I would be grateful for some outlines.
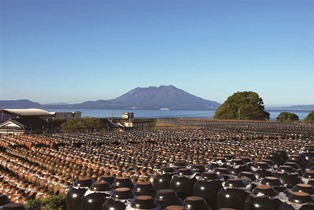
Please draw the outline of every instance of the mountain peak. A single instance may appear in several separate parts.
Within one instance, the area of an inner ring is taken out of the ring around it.
[[[138,87],[128,92],[117,98],[109,101],[114,105],[121,107],[129,107],[141,109],[158,109],[162,108],[177,109],[213,109],[217,108],[220,104],[216,102],[203,99],[195,96],[175,87],[176,86],[170,85],[162,85],[158,87],[152,86],[144,88],[142,87]]]

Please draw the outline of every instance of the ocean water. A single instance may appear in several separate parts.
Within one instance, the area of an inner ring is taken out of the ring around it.
[[[136,119],[137,118],[193,118],[212,118],[216,110],[147,110],[125,109],[57,109],[49,109],[46,111],[55,112],[73,112],[78,111],[82,112],[82,117],[95,117],[104,118],[121,117],[122,112],[133,112]],[[270,120],[274,120],[281,112],[286,111],[297,114],[301,120],[305,118],[312,110],[296,110],[292,111],[286,110],[267,110],[270,114]]]

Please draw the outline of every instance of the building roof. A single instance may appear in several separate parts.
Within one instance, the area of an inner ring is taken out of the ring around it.
[[[33,108],[29,108],[31,109],[2,109],[1,112],[3,112],[7,114],[13,115],[24,116],[52,116],[52,114],[51,113],[41,109]]]
[[[40,129],[44,126],[45,127],[49,126],[50,124],[44,120],[38,117],[30,117],[23,119],[19,118],[21,119],[15,119],[11,121],[16,122],[21,124],[27,129],[31,129],[29,128],[36,129]]]

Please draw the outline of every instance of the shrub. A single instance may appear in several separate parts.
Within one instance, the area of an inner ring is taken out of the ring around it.
[[[314,123],[314,111],[310,112],[306,118],[305,117],[304,122],[310,123]]]
[[[25,205],[25,207],[29,210],[66,210],[66,195],[57,195],[44,199],[40,200],[36,200],[30,199]]]
[[[277,121],[289,123],[292,122],[299,121],[299,119],[298,115],[294,114],[295,113],[285,112],[281,112],[276,118]]]

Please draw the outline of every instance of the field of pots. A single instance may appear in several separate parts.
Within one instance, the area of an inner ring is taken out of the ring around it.
[[[274,122],[245,122],[183,119],[175,123],[187,123],[197,125],[195,129],[169,129],[146,131],[142,130],[89,133],[59,133],[40,135],[0,136],[0,209],[6,209],[6,205],[12,205],[7,209],[15,209],[11,206],[16,204],[16,210],[31,199],[39,200],[56,195],[66,195],[67,210],[168,209],[182,209],[213,210],[226,208],[233,209],[278,209],[283,210],[296,209],[305,210],[314,208],[314,126],[310,124],[298,123],[286,124]]]

